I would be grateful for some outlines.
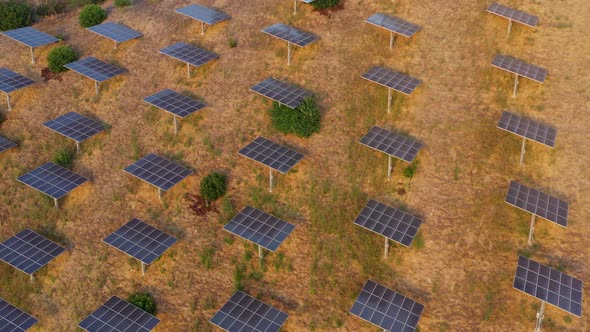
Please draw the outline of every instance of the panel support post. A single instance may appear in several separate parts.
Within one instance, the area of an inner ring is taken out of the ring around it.
[[[191,64],[187,63],[187,76],[190,80],[191,76],[190,69],[190,65]]]
[[[385,241],[384,239],[384,258],[386,259],[388,257],[389,245],[389,241],[387,237],[384,237]]]
[[[35,64],[35,60],[34,51],[33,47],[30,47],[31,59],[31,63],[34,64]]]
[[[390,51],[393,50],[394,42],[394,36],[393,32],[390,31],[390,41],[389,45]]]
[[[388,115],[391,111],[392,97],[392,91],[389,87],[388,90],[388,94],[387,103],[388,101],[387,110]]]
[[[517,74],[515,74],[515,80],[513,92],[513,98],[515,98],[517,93],[517,89],[519,82],[519,75]]]
[[[542,323],[544,318],[544,310],[545,302],[543,301],[542,300],[541,305],[536,315],[536,325],[534,331],[535,332],[541,332]]]
[[[507,20],[509,21],[508,26],[507,37],[509,37],[511,32],[512,22],[512,20],[511,19]]]
[[[272,168],[269,167],[269,192],[272,192],[273,189],[274,179]]]
[[[6,96],[8,108],[8,111],[11,111],[12,110],[10,98],[10,95],[6,92],[5,94]]]
[[[162,201],[162,198],[163,192],[161,188],[158,188],[158,192],[159,200]]]
[[[533,241],[533,236],[535,224],[536,215],[534,214],[532,214],[531,222],[530,227],[528,239],[528,245],[531,246]]]
[[[54,207],[57,209],[59,209],[59,205],[58,200],[57,198],[53,198],[54,200]]]
[[[146,275],[145,274],[145,263],[143,262],[141,262],[141,266],[142,276]]]
[[[288,42],[288,64],[290,67],[291,63],[291,59],[292,55],[291,53],[292,51],[291,44],[292,43]]]
[[[116,40],[114,43],[114,49],[117,49],[118,48],[118,44],[119,44]]]
[[[297,1],[299,0],[294,0],[294,10],[293,14],[296,15],[297,13]]]
[[[173,115],[174,119],[175,134],[178,134],[178,123],[177,116],[175,115]]]
[[[33,282],[34,280],[34,274],[30,274],[30,281]]]
[[[205,22],[201,22],[201,35],[204,35],[205,30],[204,23]]]
[[[392,173],[393,166],[392,163],[392,156],[390,155],[388,155],[388,163],[387,176],[387,180],[390,181]]]
[[[80,153],[80,142],[76,141],[75,140],[76,145],[76,149],[77,153]]]
[[[526,139],[527,138],[523,137],[522,142],[520,158],[520,165],[522,165],[524,160],[525,150],[526,143]]]
[[[99,93],[99,82],[97,81],[95,81],[95,94],[98,95]]]

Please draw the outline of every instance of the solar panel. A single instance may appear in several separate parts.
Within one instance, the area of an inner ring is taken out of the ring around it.
[[[533,28],[537,26],[539,19],[538,17],[515,9],[510,8],[500,4],[493,2],[487,8],[487,12],[515,21]]]
[[[38,168],[27,173],[17,178],[18,181],[39,191],[53,198],[58,199],[64,196],[71,191],[89,180],[67,169],[50,162],[48,162]]]
[[[150,264],[159,257],[177,241],[177,239],[138,219],[134,218],[118,229],[102,241],[146,264]]]
[[[144,101],[167,112],[171,113],[182,118],[183,118],[207,106],[199,101],[183,95],[169,89],[166,89],[146,98],[145,97]]]
[[[509,189],[506,197],[505,202],[526,211],[558,224],[564,227],[567,227],[567,223],[569,206],[568,203],[555,197],[546,194],[538,190],[530,188],[515,181],[511,181]]]
[[[288,317],[288,314],[277,309],[241,291],[237,291],[210,320],[211,323],[226,331],[235,332],[239,331],[246,332],[278,332]]]
[[[0,331],[5,332],[23,332],[27,330],[39,321],[37,319],[1,298],[0,299]]]
[[[556,129],[527,118],[519,116],[510,112],[504,111],[498,124],[498,128],[502,129],[515,134],[519,136],[527,138],[550,147],[554,147],[557,132]]]
[[[193,171],[162,157],[161,157],[151,153],[150,154],[141,159],[124,169],[124,171],[142,180],[147,182],[164,191],[168,190],[181,181],[193,173]]]
[[[89,57],[64,65],[64,67],[68,68],[97,82],[102,82],[117,76],[121,74],[125,73],[125,70],[116,66],[106,63],[97,59],[93,57]]]
[[[12,30],[1,32],[6,36],[16,41],[32,48],[38,47],[44,45],[58,42],[58,39],[50,35],[31,27],[25,27]]]
[[[371,280],[368,280],[350,310],[352,314],[387,331],[415,331],[419,320],[425,306],[384,286]]]
[[[519,255],[513,286],[514,288],[575,315],[581,318],[583,285],[582,280],[575,278],[548,266],[534,261]]]
[[[7,150],[17,146],[17,144],[2,137],[0,137],[0,152],[3,152]]]
[[[537,82],[542,83],[545,81],[547,73],[546,69],[533,65],[527,63],[521,60],[517,59],[504,55],[497,54],[493,59],[492,66],[496,67],[515,74],[528,78]]]
[[[410,163],[414,160],[417,154],[423,146],[423,144],[414,139],[386,130],[377,126],[373,126],[365,136],[360,141],[360,143],[367,146]]]
[[[261,31],[272,36],[296,45],[302,47],[310,44],[318,40],[319,38],[318,36],[308,32],[280,23],[275,24],[267,27],[262,30]]]
[[[411,37],[421,29],[421,27],[417,25],[404,20],[398,17],[392,16],[387,15],[382,13],[376,13],[367,19],[366,22],[385,29],[399,34],[409,38]]]
[[[232,16],[217,10],[199,5],[193,4],[188,6],[176,9],[175,12],[179,13],[186,16],[190,17],[198,21],[211,25],[228,19]]]
[[[44,123],[44,126],[58,133],[76,141],[77,142],[82,142],[95,135],[105,130],[102,123],[74,112],[70,112],[53,120]]]
[[[421,80],[405,74],[385,68],[377,66],[375,66],[369,70],[369,71],[362,75],[362,77],[368,80],[408,95],[412,93],[422,82]]]
[[[258,137],[239,151],[239,154],[276,170],[284,174],[288,172],[293,167],[303,158],[303,155],[282,145],[273,142],[263,137]]]
[[[54,259],[66,250],[65,248],[34,232],[29,229],[25,229],[7,240],[0,244],[0,259],[10,265],[27,274],[31,275]]]
[[[35,81],[5,68],[0,68],[0,91],[7,93],[9,93],[17,90],[31,85],[35,83]]]
[[[159,324],[160,320],[156,317],[134,305],[116,296],[114,296],[78,324],[79,327],[88,332],[147,332],[151,331]]]
[[[229,221],[224,227],[224,229],[234,234],[274,252],[293,230],[295,226],[285,221],[253,207],[247,206]]]
[[[181,42],[177,43],[160,50],[160,53],[164,54],[181,61],[197,67],[201,66],[215,59],[219,58],[219,55],[215,53]]]
[[[273,78],[268,78],[252,87],[251,90],[264,96],[279,103],[294,109],[306,98],[313,96],[312,93],[290,84]]]
[[[129,28],[120,24],[113,22],[107,22],[98,25],[92,26],[87,29],[95,33],[119,43],[134,39],[143,36],[140,32]]]

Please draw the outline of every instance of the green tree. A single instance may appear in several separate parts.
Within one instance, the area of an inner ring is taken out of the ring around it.
[[[128,303],[129,302],[141,309],[153,315],[157,315],[157,309],[156,305],[151,296],[149,293],[134,293],[136,294],[132,294],[128,299]]]
[[[85,6],[80,13],[79,18],[79,22],[82,27],[87,28],[101,23],[107,18],[107,14],[105,10],[101,7],[95,4],[91,4]]]
[[[314,8],[319,9],[324,9],[339,5],[342,1],[343,0],[316,0],[312,2],[311,3],[311,4]]]
[[[60,72],[64,72],[68,70],[64,65],[75,61],[78,59],[78,55],[75,50],[68,46],[63,45],[54,48],[50,51],[47,57],[48,65],[48,69],[53,72],[59,73]]]
[[[312,134],[320,131],[321,123],[321,113],[319,108],[312,97],[305,99],[297,108],[292,109],[284,105],[280,105],[275,102],[269,112],[273,126],[280,132],[287,134],[294,134],[301,137],[310,137]]]
[[[0,1],[0,31],[4,31],[9,30],[30,26],[32,23],[32,9],[27,3],[23,2],[10,1],[6,2]]]
[[[224,174],[217,172],[212,172],[202,179],[200,188],[200,192],[201,196],[205,199],[208,206],[211,201],[212,202],[225,195],[227,189],[226,178]]]

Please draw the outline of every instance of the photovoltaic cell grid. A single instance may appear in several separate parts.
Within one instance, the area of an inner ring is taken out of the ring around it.
[[[505,201],[507,203],[562,226],[567,228],[567,223],[569,206],[568,203],[555,197],[546,194],[538,190],[530,188],[515,181],[511,181],[510,186]]]
[[[241,291],[237,291],[211,319],[210,322],[226,331],[235,332],[278,332],[288,317],[288,314],[277,309]]]
[[[64,65],[64,67],[72,70],[93,80],[98,82],[102,82],[124,73],[125,73],[125,70],[116,66],[106,63],[97,59],[93,57],[89,57]]]
[[[500,16],[534,28],[537,26],[539,19],[538,17],[515,9],[510,8],[500,4],[493,2],[487,7],[487,12]]]
[[[399,331],[408,332],[415,331],[419,320],[424,309],[424,305],[414,301],[386,287],[371,280],[368,280],[362,290],[349,312],[387,331]]]
[[[152,153],[141,159],[124,169],[124,171],[138,178],[151,184],[164,191],[168,190],[194,172],[169,160]]]
[[[17,146],[17,144],[2,137],[0,137],[0,152],[3,152],[16,146]]]
[[[25,229],[7,240],[0,244],[0,259],[10,265],[27,274],[31,275],[54,259],[66,250],[65,248],[34,232],[29,229]]]
[[[219,58],[219,55],[215,53],[181,42],[177,43],[160,50],[160,53],[164,54],[181,61],[197,67],[201,66],[215,59]]]
[[[183,118],[207,106],[199,101],[183,95],[169,89],[166,89],[144,99],[144,101],[152,105],[182,118]]]
[[[504,55],[496,55],[493,60],[492,65],[493,66],[524,77],[528,78],[537,82],[542,83],[545,81],[547,73],[546,69],[533,65],[527,63],[521,60],[517,59]]]
[[[155,326],[159,324],[160,320],[154,316],[130,303],[114,295],[104,304],[77,325],[86,331],[91,332],[148,332],[154,329]]]
[[[279,103],[287,106],[293,109],[297,107],[305,99],[312,96],[312,93],[290,84],[273,78],[268,78],[252,87],[251,90]]]
[[[371,199],[366,205],[355,220],[354,224],[361,226],[369,230],[384,236],[407,247],[409,247],[415,236],[423,220],[414,216],[392,207],[388,206],[373,199]]]
[[[528,118],[522,117],[512,113],[504,111],[498,124],[498,128],[502,129],[515,134],[519,136],[527,138],[553,148],[555,145],[557,131],[553,128],[535,121]]]
[[[360,143],[367,146],[410,163],[414,160],[417,154],[423,146],[423,144],[413,139],[381,128],[377,126],[373,126],[365,136],[360,141]]]
[[[5,332],[23,332],[27,330],[31,327],[39,321],[32,316],[28,314],[4,300],[5,299],[0,298],[0,331]]]
[[[133,217],[129,222],[118,229],[102,241],[125,253],[137,259],[146,264],[150,264],[159,257],[177,241],[177,239],[138,219]]]
[[[35,81],[5,68],[0,68],[0,91],[7,93],[13,92],[14,91],[31,85],[35,83]]]
[[[399,34],[409,38],[413,36],[417,32],[422,28],[417,25],[404,20],[400,18],[394,16],[390,16],[382,13],[376,13],[367,19],[366,22],[385,29]]]
[[[186,16],[190,17],[198,21],[211,25],[228,19],[232,16],[217,10],[199,5],[193,4],[188,6],[176,9],[175,12],[179,13]]]
[[[86,29],[112,40],[119,43],[141,37],[142,35],[141,33],[135,30],[129,28],[120,24],[113,22],[108,22],[90,27]]]
[[[35,189],[53,198],[58,199],[62,197],[88,180],[88,179],[69,170],[51,162],[47,162],[38,168],[27,173],[17,178],[18,181]]]
[[[258,137],[239,151],[239,154],[253,160],[263,164],[284,174],[288,172],[293,167],[303,158],[303,155],[282,145],[273,142],[263,137]]]
[[[318,36],[308,32],[280,23],[275,24],[267,27],[262,30],[261,31],[272,36],[296,45],[302,47],[310,44],[319,39]]]
[[[369,71],[362,75],[362,77],[368,80],[408,95],[412,93],[422,82],[421,80],[405,74],[385,68],[377,66],[375,66],[369,70]]]
[[[583,284],[582,280],[570,276],[548,266],[534,261],[522,256],[519,256],[513,287],[519,290],[575,315],[581,318]]]
[[[60,40],[50,35],[31,27],[25,27],[12,30],[1,32],[6,36],[16,41],[25,45],[33,48],[48,44],[55,43]]]
[[[53,120],[44,123],[44,126],[58,133],[78,142],[82,142],[104,130],[104,126],[101,122],[94,120],[74,112],[70,112]]]

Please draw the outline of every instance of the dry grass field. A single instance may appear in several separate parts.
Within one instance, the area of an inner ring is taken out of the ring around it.
[[[41,73],[51,46],[37,49],[38,63],[31,66],[27,48],[0,37],[0,65],[35,79],[40,83],[13,94],[14,107],[0,127],[0,135],[18,142],[20,147],[0,156],[0,238],[1,242],[27,226],[67,246],[68,251],[39,272],[34,282],[8,265],[0,263],[0,296],[40,319],[32,331],[75,331],[77,323],[115,294],[123,298],[139,290],[153,293],[162,322],[156,331],[216,331],[208,321],[238,287],[290,314],[282,331],[375,331],[379,329],[347,313],[364,283],[370,278],[425,304],[419,331],[532,331],[539,301],[511,288],[518,254],[523,254],[590,282],[590,180],[589,171],[590,75],[589,0],[502,0],[505,4],[540,16],[540,26],[534,30],[515,24],[510,39],[506,38],[507,20],[485,13],[488,0],[345,0],[344,8],[326,17],[303,5],[294,17],[290,0],[200,0],[200,4],[216,7],[232,15],[232,20],[210,27],[202,37],[198,23],[173,12],[187,1],[136,0],[133,7],[118,9],[109,1],[103,4],[112,20],[143,32],[144,37],[118,46],[78,26],[76,12],[46,18],[34,27],[54,35],[59,34],[84,57],[93,56],[125,68],[128,73],[103,85],[100,95],[95,97],[93,82],[71,71],[62,75],[63,81],[42,82]],[[66,197],[57,211],[50,199],[16,181],[16,177],[52,159],[57,150],[74,145],[41,124],[73,110],[108,123],[108,131],[84,143],[73,169],[92,180]],[[272,104],[248,89],[268,76],[284,79],[314,92],[323,112],[321,132],[306,140],[281,134],[273,130],[267,112]],[[387,259],[382,259],[383,239],[353,224],[353,219],[371,197],[425,217],[413,247],[393,246]],[[255,206],[295,224],[295,230],[276,253],[267,253],[263,267],[259,267],[256,248],[222,230],[223,224],[245,205]],[[177,236],[180,240],[141,276],[140,265],[101,241],[134,216]],[[510,180],[517,180],[570,202],[570,217],[567,229],[539,218],[534,247],[526,246],[530,215],[503,202]],[[425,144],[413,179],[401,174],[407,165],[396,161],[392,181],[386,181],[387,157],[357,143],[373,124],[410,134]],[[189,165],[196,173],[167,193],[161,203],[154,188],[125,174],[122,169],[152,151]],[[269,194],[267,169],[238,155],[238,150],[259,135],[281,142],[306,155],[290,174],[277,176],[276,190]],[[495,127],[503,110],[514,110],[558,128],[556,149],[528,143],[524,166],[519,166],[520,139]],[[210,106],[183,121],[179,136],[175,136],[171,116],[147,106],[141,99],[167,87],[202,99]],[[386,90],[359,77],[373,65],[384,65],[424,80],[411,97],[395,93],[392,114],[386,114]],[[229,177],[229,193],[204,217],[191,212],[185,193],[197,194],[201,177],[217,169]],[[548,69],[548,79],[543,85],[522,78],[517,98],[512,98],[513,75],[489,66],[496,53],[508,54]],[[178,41],[190,42],[220,54],[220,59],[198,70],[187,80],[185,66],[157,52]],[[293,66],[286,66],[287,46],[259,31],[278,21],[319,34],[320,42],[294,52]],[[412,40],[399,38],[393,51],[388,50],[388,33],[363,22],[377,11],[397,15],[424,27]],[[590,324],[586,307],[581,319],[547,305],[543,331],[588,331]],[[229,40],[235,38],[238,47],[230,48]]]

